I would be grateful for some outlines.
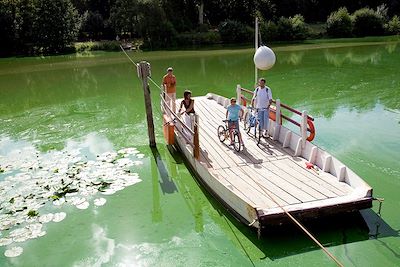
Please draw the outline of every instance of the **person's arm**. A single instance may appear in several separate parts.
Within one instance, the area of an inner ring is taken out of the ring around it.
[[[272,92],[270,88],[268,93],[269,95],[269,107],[272,103]]]
[[[239,115],[240,115],[240,119],[244,119],[243,118],[244,113],[242,108],[240,108]]]
[[[228,114],[229,112],[227,108],[226,115],[226,120],[228,118]]]
[[[251,102],[251,106],[254,107],[254,102],[256,98],[257,92],[257,88],[256,88],[253,93],[253,96]]]
[[[183,104],[183,100],[180,104],[179,111],[178,109],[178,114],[182,115],[183,113],[184,112],[181,113],[182,108]]]

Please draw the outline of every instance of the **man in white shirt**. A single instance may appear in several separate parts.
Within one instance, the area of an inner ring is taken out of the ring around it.
[[[265,138],[268,134],[269,113],[269,109],[272,102],[272,92],[270,88],[265,85],[266,81],[265,78],[260,78],[259,81],[259,86],[255,89],[251,103],[254,108],[255,106],[258,116],[259,128]]]

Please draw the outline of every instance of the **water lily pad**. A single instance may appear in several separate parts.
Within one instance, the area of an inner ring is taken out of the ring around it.
[[[89,202],[85,201],[85,202],[80,203],[76,205],[75,206],[79,209],[87,209],[89,206]]]
[[[39,218],[39,222],[43,223],[47,223],[53,220],[54,215],[52,213],[48,213],[48,214],[41,215]]]
[[[8,238],[1,238],[0,241],[0,246],[4,246],[8,245],[12,243],[12,239]]]
[[[66,213],[64,212],[58,212],[60,213],[55,213],[54,216],[53,221],[56,222],[60,222],[65,219],[66,215]]]
[[[94,205],[97,206],[102,206],[106,203],[106,199],[102,198],[99,198],[94,200]]]
[[[9,249],[4,252],[4,255],[7,257],[16,257],[21,255],[23,251],[23,248],[21,247],[13,247]]]

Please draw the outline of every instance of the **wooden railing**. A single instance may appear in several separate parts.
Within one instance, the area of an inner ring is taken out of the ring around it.
[[[181,135],[185,140],[193,149],[193,156],[197,159],[199,159],[200,152],[199,141],[199,130],[198,123],[199,119],[197,114],[195,114],[194,119],[193,126],[193,130],[183,121],[181,117],[176,114],[176,112],[171,109],[170,104],[169,106],[170,101],[167,102],[164,98],[164,96],[166,97],[170,97],[166,94],[161,93],[160,95],[162,107],[165,114],[167,114],[170,119],[170,121],[165,123],[168,123],[166,124],[173,123],[179,126],[178,129],[182,133]],[[189,135],[193,138],[188,138],[187,134]],[[186,133],[183,133],[183,128]]]
[[[270,112],[274,113],[275,120],[278,125],[282,125],[282,118],[293,124],[299,127],[302,138],[304,142],[307,140],[312,141],[315,135],[315,130],[312,122],[315,119],[311,116],[307,115],[307,111],[301,112],[285,104],[281,103],[279,99],[273,100],[272,101],[274,105],[270,107]],[[251,105],[251,101],[253,97],[254,93],[253,91],[243,88],[238,84],[236,89],[238,102],[245,107],[248,103]],[[301,121],[299,122],[281,113],[281,109],[283,108],[287,110],[300,116],[301,116]],[[250,95],[250,97],[246,97],[243,93]],[[310,132],[310,136],[307,136],[307,131]]]

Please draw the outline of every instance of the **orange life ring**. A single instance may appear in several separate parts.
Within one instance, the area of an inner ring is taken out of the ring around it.
[[[315,128],[313,122],[309,119],[308,118],[307,123],[310,131],[310,135],[307,138],[306,140],[308,141],[312,141],[315,137]]]

